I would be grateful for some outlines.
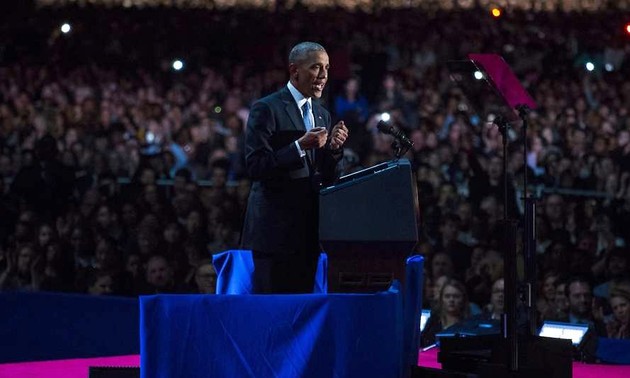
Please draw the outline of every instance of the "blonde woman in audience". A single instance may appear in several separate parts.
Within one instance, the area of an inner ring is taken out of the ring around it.
[[[469,305],[465,287],[462,283],[454,279],[448,279],[443,285],[440,291],[436,307],[434,309],[421,336],[421,342],[422,346],[427,346],[435,343],[435,335],[445,329],[468,318],[469,314]]]
[[[613,313],[613,319],[606,324],[607,334],[609,338],[622,339],[630,339],[630,292],[624,287],[616,287],[611,290],[610,295],[610,303]]]

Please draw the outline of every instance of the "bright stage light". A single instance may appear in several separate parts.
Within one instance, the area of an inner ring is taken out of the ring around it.
[[[595,68],[594,64],[591,62],[587,62],[586,64],[586,68],[589,72],[594,70]]]
[[[173,69],[177,71],[182,70],[184,65],[183,62],[180,60],[175,60],[172,64]]]
[[[63,23],[60,28],[61,32],[65,34],[70,32],[71,30],[71,25],[67,23]]]
[[[491,12],[492,16],[496,18],[500,17],[502,13],[500,9],[495,7],[496,8],[492,8]]]
[[[391,118],[390,114],[386,112],[385,112],[381,114],[381,117],[380,117],[383,122],[388,122]]]
[[[474,74],[475,79],[479,80],[483,79],[483,73],[479,71],[475,71]]]

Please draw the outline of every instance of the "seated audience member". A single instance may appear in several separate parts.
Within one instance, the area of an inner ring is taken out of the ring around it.
[[[542,320],[549,320],[563,322],[568,322],[569,320],[568,314],[569,308],[569,303],[566,292],[567,281],[561,280],[556,283],[555,289],[555,293],[553,305],[553,312],[545,314]]]
[[[559,278],[558,274],[554,272],[545,273],[542,281],[539,286],[538,296],[536,305],[539,316],[542,319],[546,319],[554,315],[555,311],[555,307],[554,305],[556,294],[556,283]]]
[[[504,300],[505,296],[504,287],[504,278],[499,278],[493,283],[491,292],[490,303],[484,308],[483,313],[478,315],[485,319],[490,319],[499,320],[504,311]]]
[[[439,300],[441,291],[444,286],[452,277],[446,275],[442,275],[437,277],[433,283],[433,289],[431,295],[431,309],[434,310],[438,308]]]
[[[454,274],[454,267],[453,262],[451,256],[444,252],[440,252],[433,255],[431,259],[431,271],[432,277],[436,280],[441,277],[444,276],[452,277]]]
[[[68,250],[64,248],[59,242],[55,241],[48,244],[45,249],[44,254],[45,258],[44,266],[41,274],[40,291],[70,291],[73,289],[74,277],[74,264]]]
[[[74,226],[70,233],[70,239],[69,243],[70,249],[74,263],[75,269],[79,270],[87,268],[95,264],[95,258],[94,254],[95,244],[93,236],[89,228],[81,226]]]
[[[439,301],[441,291],[445,283],[449,281],[452,277],[444,275],[437,278],[433,286],[431,296],[431,309],[435,309]],[[468,301],[469,315],[477,315],[482,313],[481,307],[475,303],[469,300]]]
[[[606,323],[607,335],[609,338],[622,339],[630,339],[630,291],[624,288],[616,287],[611,290],[610,295],[610,303],[613,313],[613,319]]]
[[[132,253],[126,256],[124,268],[125,273],[129,279],[130,287],[130,293],[139,293],[144,284],[144,273],[142,269],[142,263],[140,257],[137,253]]]
[[[217,273],[212,263],[208,261],[209,262],[204,262],[198,265],[195,274],[195,281],[198,293],[205,294],[216,294]]]
[[[37,259],[35,255],[35,247],[31,244],[22,244],[14,254],[9,254],[5,271],[0,274],[0,291],[37,291],[39,286],[37,277],[38,275],[36,268]]]
[[[588,279],[577,276],[569,280],[566,287],[567,296],[569,301],[569,323],[576,324],[588,324],[596,332],[598,336],[602,337],[606,336],[605,326],[601,320],[595,318],[593,312],[593,297],[591,285]]]
[[[102,295],[109,295],[113,293],[114,280],[112,274],[107,272],[97,271],[92,271],[88,279],[87,284],[87,292],[91,295],[99,296]]]
[[[176,293],[183,291],[178,289],[175,283],[173,270],[166,258],[160,255],[155,255],[148,259],[146,267],[145,287],[142,294]]]
[[[485,253],[483,258],[476,264],[477,266],[476,271],[465,282],[470,303],[475,305],[479,311],[472,311],[471,314],[474,315],[481,313],[481,312],[477,304],[485,305],[491,296],[492,286],[495,281],[501,277],[503,270],[503,260],[499,252],[493,249],[489,249]]]
[[[486,255],[487,250],[485,246],[481,245],[477,245],[473,247],[471,257],[471,265],[466,271],[464,279],[467,281],[479,275],[480,269],[480,265]]]
[[[594,288],[594,295],[603,298],[609,298],[609,292],[611,289],[612,283],[617,280],[622,280],[630,277],[630,266],[629,262],[630,256],[630,250],[619,248],[615,248],[610,252],[606,258],[605,273],[607,280]]]
[[[439,252],[443,252],[451,257],[453,268],[457,276],[463,278],[465,275],[466,269],[470,267],[471,263],[471,259],[472,249],[458,240],[460,220],[459,216],[455,214],[446,214],[442,219],[439,230],[441,237],[437,240],[436,251]]]
[[[426,325],[421,337],[421,346],[428,346],[434,344],[436,341],[435,335],[441,331],[467,318],[469,314],[469,305],[465,287],[459,281],[452,279],[448,279],[443,285],[438,298],[438,303]]]

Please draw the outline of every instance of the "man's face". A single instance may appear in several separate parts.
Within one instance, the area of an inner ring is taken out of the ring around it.
[[[216,293],[216,280],[217,276],[214,268],[211,264],[207,264],[198,268],[196,273],[195,278],[198,288],[201,293],[212,294]]]
[[[148,265],[147,270],[147,279],[148,283],[156,287],[163,287],[167,285],[170,281],[171,277],[170,269],[168,266],[166,261],[162,259],[152,259]]]
[[[569,287],[569,300],[570,312],[578,316],[583,317],[588,317],[591,310],[592,300],[592,295],[590,286],[586,283],[582,282],[572,282]]]
[[[611,277],[620,277],[626,272],[627,268],[627,260],[620,256],[612,256],[608,263],[608,267]]]
[[[17,261],[18,271],[22,272],[26,272],[29,271],[30,267],[33,257],[34,252],[31,248],[25,247],[20,250],[18,254],[18,258]]]
[[[492,158],[489,163],[488,168],[488,174],[491,178],[495,179],[500,177],[502,173],[502,160],[499,158]]]
[[[97,216],[97,221],[100,226],[105,228],[108,227],[111,221],[109,208],[105,206],[103,206],[98,209]]]
[[[322,51],[311,51],[305,60],[290,64],[289,68],[291,77],[292,84],[306,97],[320,98],[328,78],[329,62],[329,58],[326,52]]]
[[[545,210],[546,214],[550,219],[555,220],[561,218],[562,214],[562,210],[563,202],[562,197],[553,195],[548,197],[547,201],[545,205]]]
[[[448,220],[442,226],[440,230],[442,232],[443,238],[449,241],[453,241],[457,238],[458,230],[457,224],[455,222]]]
[[[452,262],[448,255],[441,253],[435,255],[432,262],[432,271],[434,277],[440,277],[445,275],[447,276],[452,273]]]
[[[504,304],[504,279],[499,279],[493,284],[491,298],[491,302],[495,311],[498,312],[503,312]]]
[[[163,233],[164,239],[166,241],[170,243],[174,243],[178,241],[180,237],[179,228],[178,230],[177,224],[173,223],[169,223],[166,227]]]
[[[130,225],[135,224],[137,221],[137,216],[138,216],[136,208],[133,205],[129,204],[125,204],[122,209],[122,217],[125,224]]]
[[[98,278],[94,284],[94,285],[89,288],[89,293],[93,295],[106,295],[112,293],[112,289],[113,281],[111,276],[107,275]]]
[[[556,285],[555,285],[557,278],[558,277],[552,276],[546,278],[543,284],[542,292],[545,299],[549,301],[554,299],[556,292]]]

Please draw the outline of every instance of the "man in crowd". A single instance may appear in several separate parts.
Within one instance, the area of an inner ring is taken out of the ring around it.
[[[568,301],[569,299],[569,323],[576,324],[588,324],[596,332],[598,336],[605,337],[606,335],[606,328],[602,321],[593,317],[593,296],[591,284],[588,279],[580,277],[575,277],[570,279],[566,286]]]

